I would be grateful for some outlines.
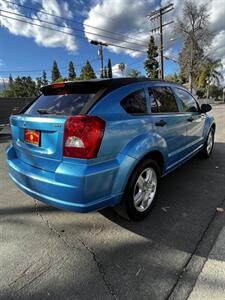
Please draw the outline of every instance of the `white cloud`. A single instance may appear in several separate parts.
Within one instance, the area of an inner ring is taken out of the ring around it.
[[[94,33],[92,34],[86,32],[86,36],[89,40],[93,39],[126,47],[136,50],[146,50],[147,42],[149,38],[149,25],[146,16],[148,12],[145,8],[152,8],[153,0],[142,0],[136,1],[122,0],[103,0],[105,1],[100,1],[89,11],[88,16],[84,21],[84,27],[86,31]],[[125,49],[121,49],[117,47],[109,46],[110,50],[116,53],[124,52],[133,57],[141,56],[140,52]],[[94,29],[87,26],[87,25],[99,28],[103,28],[108,31],[124,34],[124,36],[118,35],[103,31],[100,29]],[[95,34],[104,35],[101,37],[96,35]],[[139,32],[141,28],[143,32]],[[102,37],[107,35],[109,37]],[[126,43],[128,40],[130,44]]]
[[[0,67],[4,65],[4,62],[1,58],[0,61]]]
[[[49,47],[63,47],[72,52],[76,50],[77,46],[76,41],[74,36],[67,35],[59,32],[48,29],[43,28],[29,24],[7,18],[2,17],[1,15],[23,20],[47,27],[64,31],[68,33],[73,33],[72,29],[68,28],[67,24],[64,22],[59,23],[59,19],[52,16],[47,15],[42,12],[33,13],[31,16],[33,18],[38,18],[42,20],[54,23],[61,24],[67,28],[64,28],[44,23],[38,20],[32,21],[34,20],[25,19],[22,17],[10,14],[6,12],[2,12],[0,16],[1,25],[8,29],[12,34],[17,35],[33,38],[37,44],[42,46]],[[62,17],[72,17],[72,13],[70,10],[67,2],[63,2],[60,6],[57,0],[40,0],[35,0],[35,2],[39,2],[42,6],[42,10],[48,13],[58,15]],[[0,0],[0,9],[18,14],[22,14],[21,9],[17,6],[7,2]],[[18,3],[22,3],[19,0]]]

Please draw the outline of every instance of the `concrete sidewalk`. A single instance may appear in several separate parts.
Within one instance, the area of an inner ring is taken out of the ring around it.
[[[199,299],[210,300],[216,299],[217,300],[225,300],[225,224],[220,233],[214,246],[211,251],[205,264],[195,284],[191,293],[188,298],[188,300],[195,300]]]

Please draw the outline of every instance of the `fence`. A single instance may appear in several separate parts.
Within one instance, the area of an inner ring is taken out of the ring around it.
[[[8,124],[9,122],[9,118],[11,114],[14,114],[18,112],[26,105],[34,99],[32,98],[12,98],[0,97],[0,126],[3,125]]]

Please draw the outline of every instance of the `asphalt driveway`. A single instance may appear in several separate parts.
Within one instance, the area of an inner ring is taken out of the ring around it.
[[[217,212],[215,208],[224,206],[225,190],[225,105],[214,105],[212,114],[216,117],[217,127],[215,148],[212,157],[208,160],[195,158],[168,176],[162,181],[160,198],[155,208],[147,219],[142,222],[136,223],[129,222],[119,217],[110,209],[99,212],[84,214],[65,212],[52,208],[34,200],[20,191],[8,178],[4,154],[4,149],[10,141],[7,135],[0,136],[0,299],[33,299],[154,299],[187,299],[190,292],[213,244],[219,232],[222,220],[222,214]]]

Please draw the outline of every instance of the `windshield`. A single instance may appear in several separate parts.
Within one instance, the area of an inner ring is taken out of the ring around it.
[[[70,94],[46,95],[42,95],[23,113],[32,115],[49,114],[71,115],[75,115],[81,113],[81,112],[85,105],[86,105],[93,99],[96,94],[94,93],[89,93],[85,94],[84,93],[80,94]]]

